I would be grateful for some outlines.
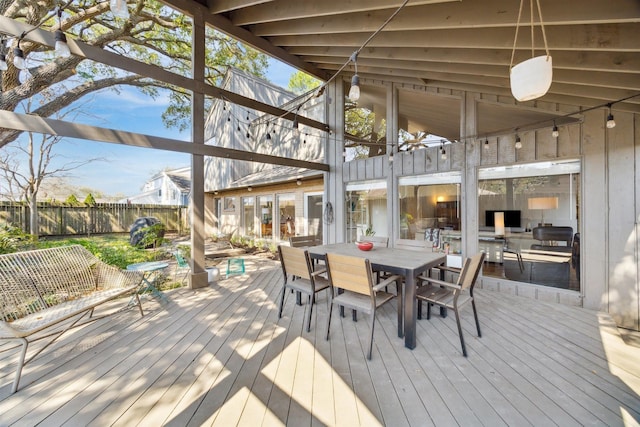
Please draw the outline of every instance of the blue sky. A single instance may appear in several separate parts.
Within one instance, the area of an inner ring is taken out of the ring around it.
[[[187,154],[79,140],[65,140],[55,148],[61,162],[67,162],[71,159],[103,158],[106,160],[94,162],[72,171],[67,179],[71,185],[78,187],[88,187],[102,192],[107,196],[121,194],[126,196],[138,193],[146,181],[154,174],[166,168],[177,168],[190,165],[190,158]],[[165,97],[155,100],[140,94],[136,89],[124,89],[118,92],[111,90],[104,91],[81,107],[91,112],[91,116],[79,117],[76,121],[92,125],[190,141],[190,131],[181,133],[174,129],[166,129],[160,119],[168,101]],[[296,70],[275,60],[271,60],[267,74],[269,81],[286,88],[290,77]]]

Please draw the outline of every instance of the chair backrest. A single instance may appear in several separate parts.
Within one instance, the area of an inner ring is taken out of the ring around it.
[[[425,230],[425,238],[424,240],[429,243],[432,247],[436,247],[439,246],[440,242],[440,229],[438,228],[428,228],[426,229]]]
[[[373,294],[373,275],[369,260],[364,258],[343,255],[331,253],[326,253],[327,269],[330,283],[332,287],[344,289],[355,293],[372,296]]]
[[[553,242],[564,242],[567,247],[572,247],[573,231],[572,227],[566,226],[549,226],[547,227],[535,227],[532,231],[532,235],[534,239],[539,240],[544,242],[548,241]]]
[[[477,254],[465,260],[463,267],[458,279],[458,283],[463,290],[474,287],[484,261],[485,255],[484,251]]]
[[[314,235],[307,235],[305,236],[293,236],[289,237],[289,242],[291,247],[305,247],[321,245],[323,243]]]
[[[418,251],[432,250],[431,244],[426,244],[429,243],[424,240],[397,239],[394,244],[394,248],[399,249],[411,250]]]
[[[371,242],[374,243],[374,246],[384,247],[388,247],[389,238],[388,237],[380,236],[360,236],[359,241]]]
[[[181,268],[185,268],[190,266],[182,254],[178,251],[174,251],[174,256],[177,262],[178,267]]]
[[[310,257],[307,251],[301,248],[297,248],[281,245],[278,246],[278,248],[284,276],[290,275],[302,278],[303,279],[312,280],[311,273],[312,270]]]

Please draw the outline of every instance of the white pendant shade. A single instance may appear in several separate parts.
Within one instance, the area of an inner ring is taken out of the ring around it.
[[[515,99],[519,101],[526,101],[538,98],[546,94],[550,87],[552,82],[552,60],[551,56],[543,55],[526,60],[512,67],[510,74],[511,91]]]

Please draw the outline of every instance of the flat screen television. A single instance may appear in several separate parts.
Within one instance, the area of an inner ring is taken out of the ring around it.
[[[521,227],[521,210],[487,210],[485,213],[485,225],[488,227],[495,227],[494,218],[494,212],[504,212],[504,217],[505,227],[517,228]]]

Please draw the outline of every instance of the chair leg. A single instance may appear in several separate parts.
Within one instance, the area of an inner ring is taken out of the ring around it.
[[[464,357],[467,357],[467,354],[465,345],[463,335],[459,313],[457,307],[453,310],[455,311],[456,319],[458,330],[460,340],[463,354]]]
[[[283,285],[283,288],[281,294],[279,311],[278,316],[280,319],[282,316],[282,314],[285,296],[286,290],[286,285]]]
[[[354,308],[352,311],[352,320],[355,322],[357,322],[357,312]]]
[[[368,352],[368,353],[367,357],[369,361],[372,357],[372,347],[374,334],[375,318],[375,310],[371,313],[370,317],[371,319],[370,323],[371,328]]]
[[[475,303],[475,299],[472,299],[471,302],[477,329],[478,337],[481,337],[481,332],[478,318]]]
[[[312,314],[313,307],[314,303],[314,299],[313,295],[309,295],[308,302],[309,300],[309,311],[307,323],[307,332],[310,332],[310,326]]]
[[[15,376],[11,391],[11,394],[14,394],[18,390],[19,382],[21,377],[21,373],[23,368],[27,350],[28,345],[28,341],[24,338],[17,339],[22,342],[22,347],[19,358]]]
[[[332,299],[329,306],[328,317],[327,323],[326,340],[330,339],[329,338],[330,327],[332,314],[333,304],[333,299]]]
[[[427,320],[431,319],[430,318],[431,312],[431,308],[432,304],[428,302],[427,303]]]

